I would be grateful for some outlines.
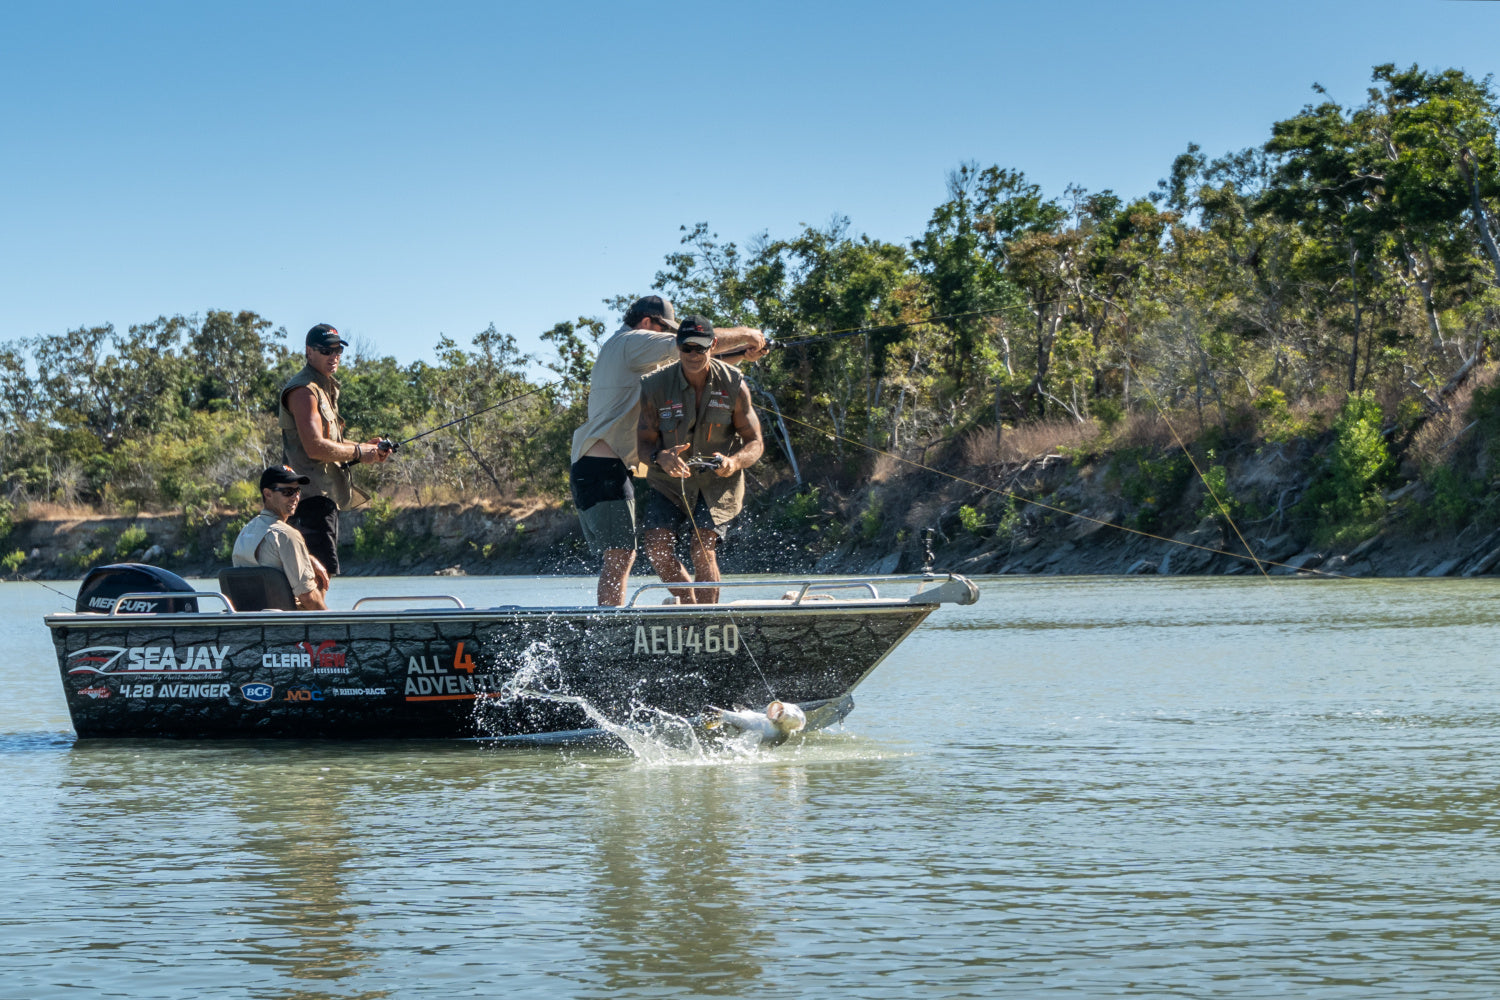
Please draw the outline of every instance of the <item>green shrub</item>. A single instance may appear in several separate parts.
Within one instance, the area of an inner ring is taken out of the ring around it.
[[[964,529],[972,535],[981,536],[986,526],[984,516],[980,511],[972,507],[965,505],[959,508],[959,517]]]
[[[1296,419],[1290,410],[1285,394],[1280,390],[1267,386],[1260,389],[1256,396],[1254,404],[1260,415],[1262,433],[1266,440],[1277,443],[1284,443],[1305,435],[1309,429],[1305,423]]]
[[[1350,395],[1342,406],[1334,423],[1334,438],[1320,471],[1299,507],[1316,515],[1314,538],[1319,544],[1344,544],[1369,534],[1387,508],[1380,488],[1393,463],[1381,430],[1382,413],[1371,391]]]
[[[236,510],[258,512],[263,504],[263,498],[260,490],[256,484],[248,481],[236,481],[224,490],[224,504]]]
[[[224,563],[232,562],[234,544],[240,532],[247,523],[257,515],[258,510],[255,512],[245,511],[228,519],[222,526],[222,532],[214,549],[214,554],[217,560]]]
[[[819,487],[811,486],[793,494],[776,512],[773,519],[774,527],[785,530],[799,530],[804,528],[821,515],[822,507]]]
[[[1108,479],[1117,482],[1120,496],[1138,509],[1131,519],[1132,526],[1150,532],[1160,526],[1163,514],[1180,500],[1193,475],[1192,465],[1185,454],[1178,452],[1154,459],[1145,448],[1129,448],[1116,453],[1108,474]]]
[[[64,563],[77,571],[84,572],[103,562],[105,551],[103,546],[80,549],[64,557]]]
[[[1089,404],[1090,412],[1099,422],[1104,431],[1110,431],[1123,419],[1125,412],[1124,406],[1120,401],[1107,397],[1101,397],[1094,400]]]
[[[872,543],[879,535],[882,528],[882,520],[880,516],[880,503],[878,497],[872,496],[869,504],[861,513],[859,519],[859,532],[863,541]]]
[[[18,572],[20,567],[24,562],[26,558],[26,554],[23,550],[17,549],[0,559],[0,567],[3,567],[6,573],[10,574],[14,574]]]
[[[1441,465],[1431,470],[1424,478],[1432,492],[1432,497],[1425,506],[1426,512],[1434,523],[1441,528],[1450,529],[1462,527],[1484,512],[1488,490],[1483,482],[1462,473],[1447,465]]]
[[[1230,493],[1227,484],[1227,468],[1221,464],[1210,464],[1203,475],[1205,491],[1196,513],[1199,519],[1213,517],[1226,527],[1239,515],[1241,506]],[[1207,461],[1213,463],[1216,456],[1214,449],[1207,451]]]
[[[360,558],[374,560],[395,558],[404,554],[408,547],[408,540],[397,530],[395,513],[389,499],[377,494],[372,496],[360,526],[354,529],[355,552]]]
[[[132,525],[119,534],[114,547],[114,559],[124,559],[134,552],[145,548],[148,541],[148,535],[144,528],[137,525]]]

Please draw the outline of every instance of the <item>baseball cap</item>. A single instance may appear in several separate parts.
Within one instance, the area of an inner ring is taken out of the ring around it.
[[[306,338],[306,346],[327,348],[348,346],[348,342],[341,339],[335,327],[325,323],[320,323],[311,328],[308,332]]]
[[[658,295],[651,295],[637,299],[626,313],[624,319],[625,325],[634,328],[644,319],[649,317],[657,319],[670,329],[676,331],[678,327],[673,306],[670,300]]]
[[[260,478],[259,488],[264,489],[285,485],[307,485],[311,480],[306,476],[300,476],[288,466],[283,465],[270,467],[264,470]]]
[[[716,335],[714,328],[705,317],[698,315],[691,315],[684,318],[676,330],[676,341],[678,345],[689,343],[708,348],[712,348]]]

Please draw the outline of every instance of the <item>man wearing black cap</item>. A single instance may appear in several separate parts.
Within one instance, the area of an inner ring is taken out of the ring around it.
[[[306,366],[285,383],[280,396],[279,423],[282,433],[285,463],[310,480],[291,525],[301,531],[310,553],[322,562],[333,576],[338,574],[338,511],[350,502],[350,466],[362,463],[384,463],[390,454],[390,445],[378,437],[359,444],[344,441],[338,407],[340,387],[335,375],[347,344],[333,326],[321,323],[311,328],[306,337]]]
[[[678,327],[671,301],[653,294],[637,300],[625,314],[623,327],[602,344],[590,375],[587,421],[573,435],[570,480],[585,539],[594,555],[604,557],[596,595],[599,605],[623,605],[628,579],[636,554],[635,492],[630,473],[643,459],[636,450],[636,428],[641,378],[678,358],[674,334]],[[745,352],[738,360],[755,360],[766,354],[766,339],[758,329],[738,327],[721,331],[714,349],[722,353]]]
[[[325,596],[329,581],[328,573],[318,560],[310,556],[302,535],[286,522],[298,508],[301,491],[310,481],[308,476],[299,476],[288,466],[276,466],[265,469],[260,479],[264,509],[242,529],[235,541],[232,562],[235,567],[265,566],[279,569],[285,572],[300,610],[326,610]]]
[[[641,380],[636,449],[648,460],[648,492],[642,516],[646,552],[663,583],[687,582],[689,578],[674,549],[677,533],[690,528],[690,549],[696,583],[719,581],[716,548],[744,504],[744,470],[758,461],[764,451],[761,431],[745,378],[730,365],[709,357],[717,345],[714,327],[702,316],[688,316],[681,323],[674,339],[680,360]],[[672,589],[682,603],[717,603],[719,590],[706,589]]]

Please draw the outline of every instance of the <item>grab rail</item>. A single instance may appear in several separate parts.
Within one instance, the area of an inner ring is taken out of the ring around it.
[[[872,599],[879,599],[879,593],[874,584],[898,582],[917,583],[917,595],[921,595],[924,587],[934,583],[940,584],[937,592],[941,594],[937,601],[919,601],[914,596],[909,603],[943,603],[947,601],[963,604],[973,603],[977,596],[977,590],[969,580],[956,574],[921,574],[917,575],[898,575],[826,580],[804,579],[665,583],[660,582],[641,585],[633,593],[627,606],[635,607],[643,593],[649,590],[676,589],[737,589],[783,587],[798,587],[798,591],[792,602],[793,606],[800,606],[810,592],[860,588],[866,589]],[[960,583],[959,587],[948,587],[954,583]]]
[[[203,598],[214,598],[223,603],[225,612],[232,612],[233,608],[226,596],[218,592],[207,592],[156,591],[152,592],[133,592],[120,595],[116,598],[108,613],[113,616],[120,613],[119,609],[122,603],[131,599],[149,599],[153,600],[174,599],[181,599],[190,597]],[[128,614],[137,612],[124,612]]]
[[[466,608],[465,604],[458,598],[452,595],[412,595],[410,596],[374,596],[357,599],[350,610],[357,610],[362,603],[371,602],[420,601],[450,601],[459,608]]]

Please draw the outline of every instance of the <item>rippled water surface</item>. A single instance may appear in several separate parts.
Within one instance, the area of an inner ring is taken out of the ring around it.
[[[0,702],[0,997],[67,997],[856,996],[1494,997],[1500,989],[1500,695],[1497,691],[1497,586],[1492,582],[1005,578],[985,582],[979,606],[940,609],[860,689],[846,727],[752,757],[646,764],[621,751],[508,749],[469,741],[371,744],[74,742],[43,616],[65,602],[36,584],[0,584],[3,698]],[[340,580],[335,606],[367,593],[454,592],[473,604],[587,602],[592,580]]]

